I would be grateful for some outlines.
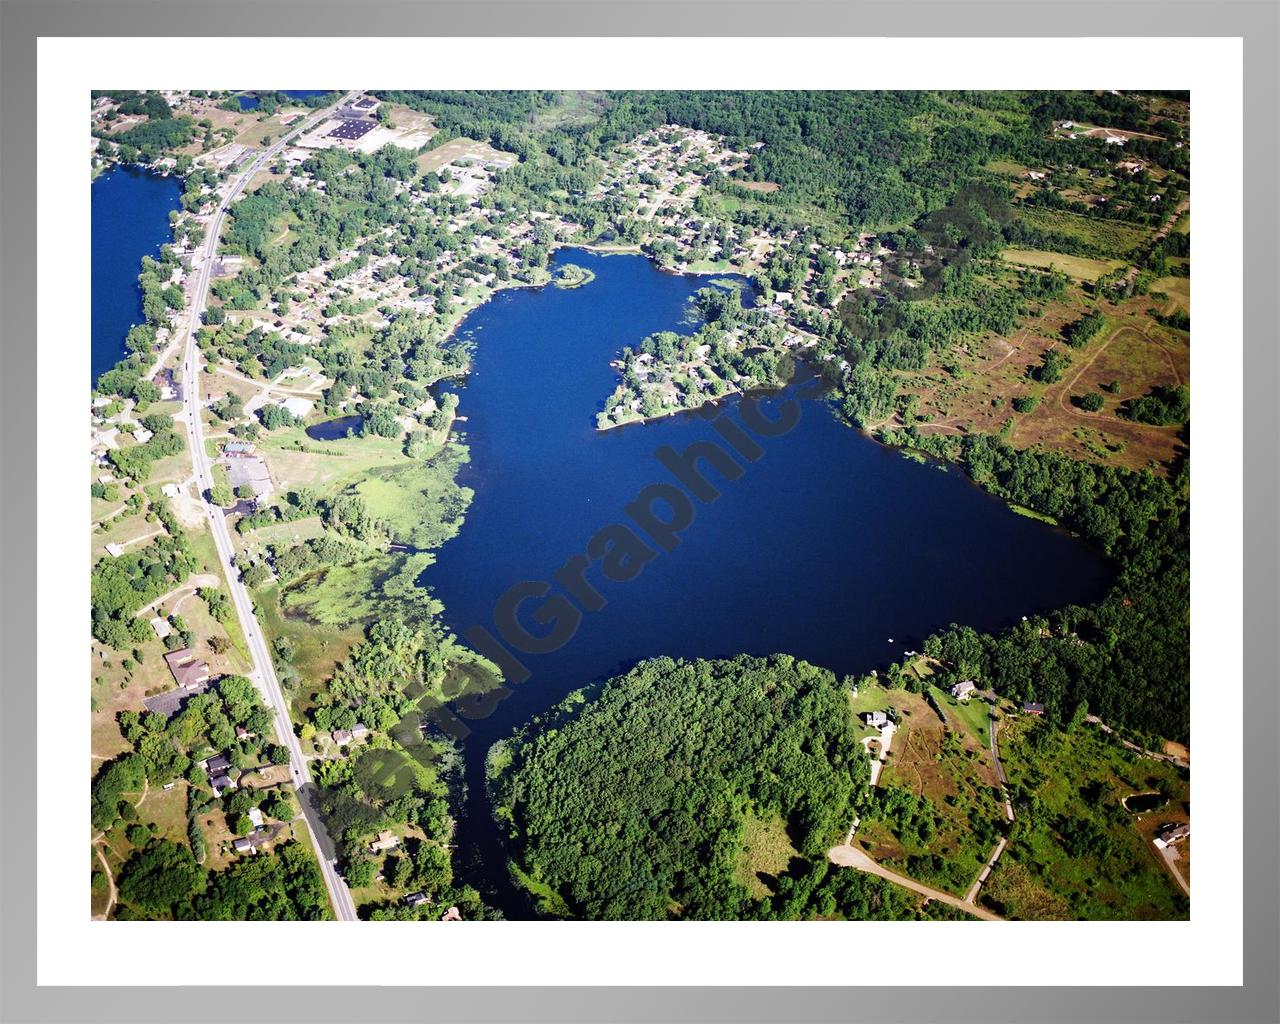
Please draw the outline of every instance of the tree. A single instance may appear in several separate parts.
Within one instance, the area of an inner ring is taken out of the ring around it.
[[[1082,410],[1089,412],[1098,412],[1104,407],[1104,398],[1099,392],[1089,392],[1079,398],[1079,405]]]
[[[186,846],[165,840],[155,840],[139,851],[135,851],[123,867],[118,888],[121,899],[138,908],[156,914],[168,913],[185,903],[203,887],[204,877],[191,852]]]
[[[228,483],[219,481],[209,491],[209,501],[220,507],[226,507],[232,505],[234,498],[230,485]]]

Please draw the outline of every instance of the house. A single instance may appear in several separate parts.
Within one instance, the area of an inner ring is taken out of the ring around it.
[[[229,456],[241,456],[252,455],[255,450],[255,445],[249,442],[237,441],[227,443],[223,447],[223,454]]]
[[[210,778],[210,785],[215,796],[219,797],[229,790],[236,788],[235,782],[226,774],[219,774]]]
[[[105,546],[106,550],[111,557],[116,558],[120,557],[124,552],[123,546],[118,543],[109,542]]]
[[[252,854],[278,835],[283,826],[277,825],[269,828],[261,826],[255,828],[249,836],[234,838],[232,845],[234,852],[242,854],[247,853]]]
[[[1175,843],[1189,838],[1190,830],[1189,823],[1168,822],[1160,826],[1153,841],[1158,848],[1163,849]]]
[[[365,724],[357,722],[353,727],[351,731],[352,738],[357,739],[362,739],[368,737],[369,729]]]
[[[966,680],[953,685],[950,689],[951,695],[960,700],[967,700],[973,693],[976,689],[976,685],[974,681],[970,680]]]
[[[238,740],[242,740],[251,739],[256,737],[256,733],[253,732],[238,724],[235,728],[235,735]]]
[[[343,745],[350,743],[352,739],[352,731],[344,729],[339,729],[332,732],[332,737],[334,744]]]
[[[459,921],[463,920],[459,910],[456,906],[450,906],[446,912],[440,918],[441,921]]]
[[[862,713],[863,722],[869,727],[876,728],[883,728],[890,722],[886,711],[872,711]]]
[[[137,443],[144,444],[150,440],[153,436],[152,432],[143,427],[139,427],[132,432],[133,437]]]
[[[167,619],[158,616],[150,619],[150,624],[159,639],[163,640],[172,633],[172,628]]]
[[[264,821],[262,811],[257,807],[252,807],[247,813],[255,829],[264,828]]]
[[[389,830],[383,830],[378,833],[376,840],[369,844],[370,853],[377,853],[393,849],[399,845],[399,837]]]
[[[1022,707],[1023,713],[1036,716],[1043,716],[1045,711],[1044,703],[1035,702],[1023,702]]]
[[[201,691],[208,688],[209,672],[207,663],[197,657],[190,648],[184,648],[164,654],[164,659],[179,688],[188,692]]]
[[[177,484],[167,483],[162,486],[162,494],[168,498],[177,498],[181,493],[181,489]]]
[[[403,897],[403,903],[408,906],[412,907],[416,907],[430,902],[429,898],[422,891],[411,893]]]
[[[224,754],[218,754],[199,763],[211,778],[217,775],[225,773],[231,766],[229,758]]]

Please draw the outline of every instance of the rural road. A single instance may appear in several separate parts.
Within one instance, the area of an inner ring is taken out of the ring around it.
[[[965,903],[973,905],[981,887],[986,881],[1007,844],[1007,839],[1001,836],[990,857],[964,898]]]
[[[336,918],[345,921],[357,920],[354,903],[344,880],[336,871],[334,845],[313,802],[314,792],[308,765],[293,729],[287,702],[274,671],[272,659],[251,600],[232,563],[234,549],[223,511],[207,501],[202,502],[241,628],[246,639],[253,665],[250,676],[275,714],[277,733],[290,753],[290,768]],[[211,461],[205,447],[199,395],[202,357],[195,339],[207,303],[212,267],[226,212],[255,174],[294,138],[317,124],[339,105],[356,95],[350,92],[338,103],[319,111],[252,161],[232,184],[209,223],[198,266],[193,258],[196,279],[192,294],[183,369],[184,386],[184,416],[197,489],[202,498],[214,485]]]
[[[1173,764],[1178,767],[1189,770],[1190,766],[1188,760],[1169,754],[1148,750],[1120,736],[1120,742],[1125,748],[1148,758],[1162,761]],[[1085,715],[1085,722],[1097,726],[1103,732],[1107,734],[1114,734],[1115,730],[1095,715]]]
[[[982,920],[1004,920],[997,915],[977,905],[884,868],[862,850],[851,845],[833,847],[828,853],[829,860],[839,866],[848,867],[871,874],[960,910]]]

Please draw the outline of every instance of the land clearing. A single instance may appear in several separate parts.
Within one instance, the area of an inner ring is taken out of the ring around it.
[[[1061,382],[1045,388],[1038,406],[1031,413],[1017,417],[1009,440],[1020,447],[1039,445],[1065,452],[1073,457],[1107,462],[1139,470],[1153,463],[1166,467],[1187,453],[1181,425],[1159,426],[1124,419],[1118,414],[1124,402],[1140,397],[1157,385],[1179,386],[1189,379],[1189,344],[1173,340],[1172,333],[1153,324],[1132,324],[1122,321],[1081,349],[1071,353],[1071,361]],[[1072,399],[1091,392],[1103,394],[1104,407],[1096,413],[1085,412]],[[1119,387],[1116,394],[1109,392],[1112,385]]]
[[[434,171],[457,161],[470,159],[483,164],[496,163],[511,165],[519,160],[515,154],[498,150],[489,144],[465,137],[458,137],[432,149],[418,157],[416,161],[420,171]]]
[[[1021,266],[1039,268],[1053,268],[1077,280],[1092,282],[1112,271],[1125,266],[1127,261],[1119,259],[1093,259],[1040,250],[1014,249],[1004,249],[1000,257],[1007,262]]]
[[[772,895],[776,889],[777,879],[786,871],[793,860],[802,857],[792,844],[783,820],[776,816],[765,818],[748,815],[743,823],[742,845],[737,862],[737,875],[754,899],[763,899]]]

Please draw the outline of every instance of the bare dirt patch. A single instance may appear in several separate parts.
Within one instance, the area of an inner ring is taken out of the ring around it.
[[[417,157],[417,164],[420,170],[425,171],[437,170],[446,165],[462,159],[472,159],[484,163],[495,161],[500,162],[515,162],[517,158],[514,154],[498,150],[486,143],[460,136]]]

